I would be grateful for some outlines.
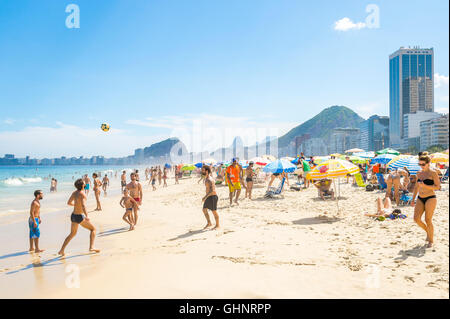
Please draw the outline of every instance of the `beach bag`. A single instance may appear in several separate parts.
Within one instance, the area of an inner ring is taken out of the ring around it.
[[[373,191],[374,191],[374,186],[370,184],[366,186],[366,191],[370,191],[368,192]]]

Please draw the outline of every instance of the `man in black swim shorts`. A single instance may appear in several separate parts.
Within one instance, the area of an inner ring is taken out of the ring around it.
[[[204,165],[202,168],[202,173],[205,177],[206,195],[202,198],[202,202],[204,202],[203,207],[203,212],[207,221],[207,225],[203,228],[206,229],[212,226],[208,212],[208,210],[211,210],[214,216],[216,224],[213,229],[216,230],[220,228],[219,221],[219,217],[217,211],[217,206],[218,198],[217,194],[215,190],[215,183],[211,177],[211,167]]]

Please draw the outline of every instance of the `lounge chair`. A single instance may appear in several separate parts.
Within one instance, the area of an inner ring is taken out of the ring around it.
[[[365,187],[364,188],[368,185],[365,184],[363,179],[361,173],[358,173],[354,175],[357,186],[361,187]]]
[[[380,189],[381,190],[383,190],[387,188],[387,185],[384,179],[383,174],[379,173],[376,174],[378,182]]]
[[[412,196],[407,193],[403,193],[400,198],[400,204],[405,205],[406,205],[410,204],[412,200]]]
[[[270,187],[269,189],[264,196],[266,198],[272,198],[276,195],[280,195],[283,189],[284,184],[286,179],[284,176],[280,183],[278,187]]]

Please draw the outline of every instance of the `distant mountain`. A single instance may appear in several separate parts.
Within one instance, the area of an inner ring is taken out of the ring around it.
[[[313,137],[318,138],[326,138],[330,136],[332,131],[335,128],[341,127],[359,128],[359,123],[365,120],[352,110],[344,106],[332,106],[325,109],[311,119],[296,127],[295,127],[283,136],[278,139],[278,147],[286,147],[296,136],[300,136],[304,134],[309,134]]]
[[[154,157],[167,156],[170,152],[173,146],[174,145],[180,141],[178,138],[170,138],[160,142],[150,145],[152,146],[146,147],[144,149],[144,157],[147,158],[151,156]]]

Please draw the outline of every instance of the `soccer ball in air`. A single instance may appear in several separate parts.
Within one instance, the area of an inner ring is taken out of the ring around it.
[[[106,132],[110,130],[110,125],[105,123],[101,124],[101,127],[102,131]]]

